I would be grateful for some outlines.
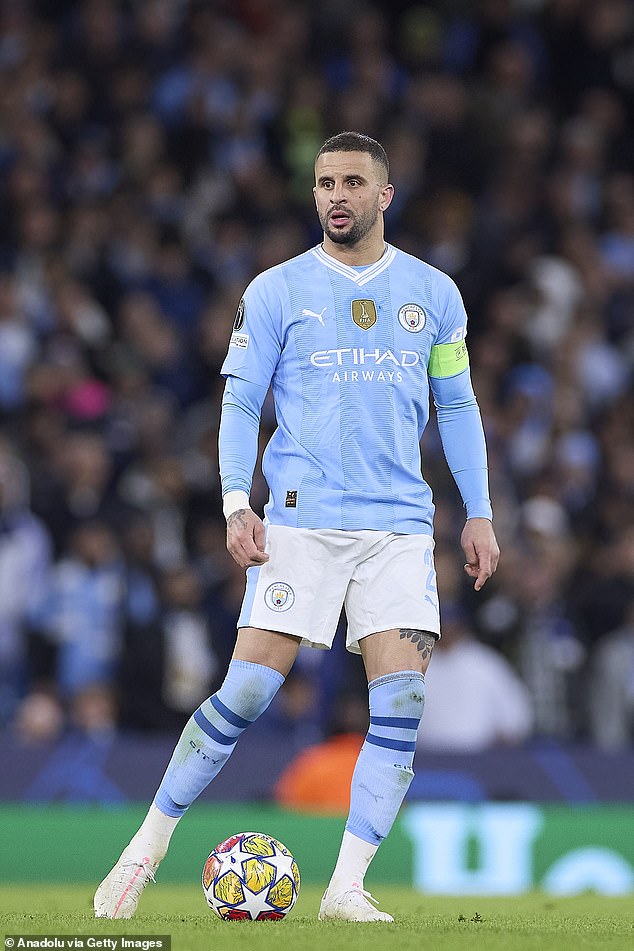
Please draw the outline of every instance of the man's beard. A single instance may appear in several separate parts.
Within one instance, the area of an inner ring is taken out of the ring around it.
[[[340,230],[335,230],[330,227],[328,217],[321,221],[322,227],[326,235],[333,243],[345,245],[354,245],[363,239],[368,233],[374,225],[378,217],[378,208],[369,211],[364,215],[360,217],[353,217],[350,211],[346,213],[350,215],[352,222],[350,228],[344,231]]]

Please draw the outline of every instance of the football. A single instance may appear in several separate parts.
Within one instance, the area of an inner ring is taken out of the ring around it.
[[[233,835],[215,847],[204,864],[202,875],[202,887],[208,904],[220,918],[230,921],[246,920],[261,921],[274,921],[283,919],[296,903],[300,887],[300,876],[297,864],[291,852],[278,840],[264,833],[246,832]]]

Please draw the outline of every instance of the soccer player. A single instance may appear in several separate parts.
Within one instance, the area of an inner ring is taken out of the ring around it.
[[[347,613],[347,649],[362,654],[369,685],[370,726],[353,775],[349,812],[339,856],[319,912],[320,919],[392,922],[364,888],[364,875],[378,847],[389,832],[412,779],[415,742],[424,703],[424,677],[440,627],[433,553],[433,502],[421,472],[420,439],[429,416],[429,386],[434,397],[444,452],[466,507],[466,523],[461,536],[466,571],[479,591],[497,567],[499,552],[492,526],[485,443],[479,410],[471,384],[466,344],[466,315],[459,292],[449,276],[384,242],[384,219],[393,196],[387,156],[380,143],[360,133],[344,132],[325,141],[316,158],[314,196],[324,243],[255,277],[240,302],[222,372],[226,380],[219,437],[221,475],[229,552],[248,575],[235,649],[222,687],[196,710],[181,736],[144,822],[95,894],[96,916],[116,918],[132,916],[144,886],[153,879],[177,822],[227,761],[243,731],[268,707],[291,668],[301,644],[330,648],[342,605]],[[278,425],[264,454],[263,467],[270,493],[263,523],[248,505],[257,452],[260,411],[269,386],[273,389]]]

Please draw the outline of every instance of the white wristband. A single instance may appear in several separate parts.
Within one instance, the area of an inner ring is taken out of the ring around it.
[[[235,512],[241,509],[249,509],[250,507],[248,494],[242,490],[234,490],[226,493],[223,498],[223,512],[226,519]]]

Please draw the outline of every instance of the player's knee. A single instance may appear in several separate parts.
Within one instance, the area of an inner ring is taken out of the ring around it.
[[[424,679],[422,675],[418,675],[414,678],[405,678],[399,682],[399,690],[394,699],[395,715],[410,719],[421,720],[424,710],[425,699],[424,684]]]
[[[370,683],[370,712],[374,713],[373,707],[380,706],[381,710],[380,715],[387,716],[392,718],[419,722],[423,715],[425,699],[425,683],[423,675],[415,671],[400,671],[378,679]],[[378,692],[378,704],[373,702],[373,690],[377,686],[384,688]]]
[[[247,721],[252,722],[258,718],[269,706],[277,692],[278,687],[269,683],[251,681],[242,685],[235,694],[234,704],[235,712]]]
[[[284,681],[283,675],[271,668],[253,663],[232,660],[222,686],[216,696],[238,717],[245,721],[244,725],[255,720],[266,710]]]

